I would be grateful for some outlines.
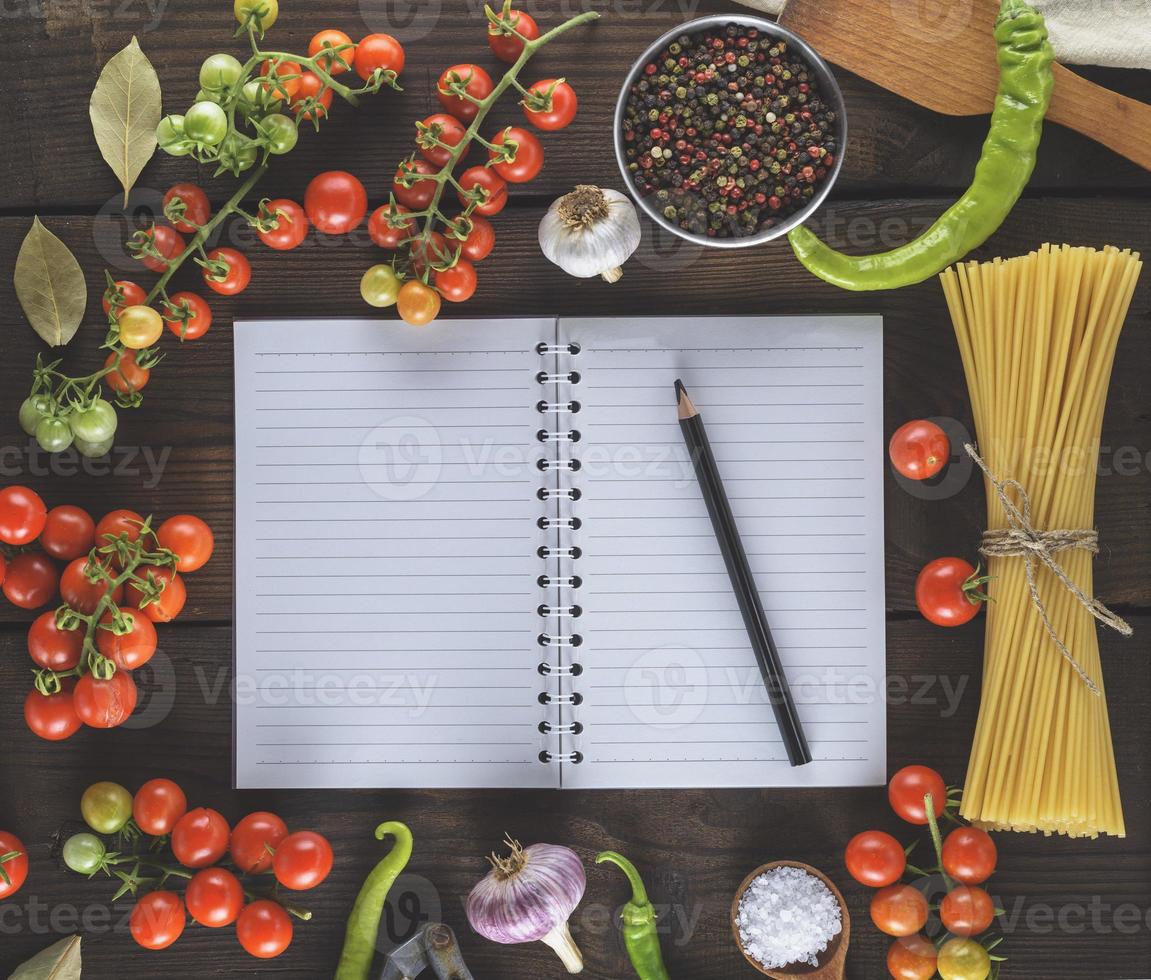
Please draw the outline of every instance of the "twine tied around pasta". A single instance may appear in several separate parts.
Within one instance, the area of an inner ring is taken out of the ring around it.
[[[1024,487],[1014,479],[998,480],[972,444],[965,444],[965,450],[982,471],[994,488],[1007,518],[1009,528],[985,531],[980,552],[987,557],[1023,557],[1025,564],[1026,576],[1032,601],[1039,613],[1047,631],[1061,653],[1094,695],[1101,695],[1100,689],[1073,655],[1059,636],[1053,625],[1037,588],[1035,566],[1037,561],[1046,566],[1086,610],[1096,619],[1127,637],[1133,634],[1132,626],[1097,599],[1087,596],[1052,556],[1060,551],[1085,550],[1093,554],[1098,553],[1098,533],[1094,530],[1080,529],[1038,530],[1032,525],[1030,497]],[[1012,499],[1009,490],[1014,490],[1021,504]]]

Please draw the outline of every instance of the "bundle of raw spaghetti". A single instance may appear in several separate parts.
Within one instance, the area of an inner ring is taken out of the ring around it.
[[[1092,559],[1098,545],[1094,527],[1096,467],[1105,402],[1117,343],[1141,268],[1140,256],[1127,251],[1048,246],[1017,259],[963,264],[941,275],[969,385],[979,446],[968,450],[983,469],[987,494],[987,528],[982,548],[990,576],[982,701],[962,806],[963,816],[987,828],[1084,836],[1125,835],[1097,638],[1097,620],[1129,634],[1130,627],[1093,598]]]

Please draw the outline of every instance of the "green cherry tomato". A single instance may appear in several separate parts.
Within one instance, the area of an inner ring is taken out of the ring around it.
[[[113,405],[102,399],[98,399],[88,407],[74,413],[70,419],[71,427],[75,437],[87,443],[98,444],[113,438],[117,427],[117,415]]]
[[[943,980],[986,980],[991,970],[991,961],[987,950],[979,943],[974,940],[965,938],[956,938],[948,941],[940,949],[936,968]]]
[[[85,458],[98,459],[108,454],[114,445],[114,436],[100,442],[90,442],[77,437],[74,440],[73,444],[78,453]]]
[[[36,440],[42,450],[49,453],[62,452],[70,447],[74,440],[74,435],[68,423],[61,418],[46,417],[41,419],[35,430]]]
[[[219,161],[221,166],[237,175],[249,169],[255,164],[258,153],[256,144],[237,133],[229,133],[219,150]]]
[[[193,144],[187,137],[185,129],[185,119],[183,115],[174,114],[163,117],[157,127],[156,136],[159,147],[170,155],[177,156],[187,156],[193,148]]]
[[[250,14],[254,12],[258,18],[260,29],[265,32],[274,25],[278,17],[279,9],[278,0],[234,0],[234,14],[238,23],[242,25],[247,23]]]
[[[228,118],[222,107],[213,102],[196,102],[185,114],[184,125],[186,136],[194,142],[210,147],[218,146],[228,133]]]
[[[361,280],[361,294],[365,302],[376,308],[386,308],[396,304],[402,281],[390,264],[377,264],[366,271]]]
[[[81,874],[92,875],[100,869],[106,850],[104,843],[95,835],[87,833],[81,833],[72,836],[65,842],[62,853],[63,860],[70,869]]]
[[[37,394],[25,399],[19,410],[19,419],[21,427],[29,435],[34,435],[39,422],[51,411],[51,399],[46,394]]]
[[[285,115],[277,113],[268,116],[261,121],[258,128],[266,141],[266,145],[269,152],[275,155],[282,155],[291,151],[296,145],[298,138],[298,132],[296,124],[292,119]]]
[[[114,782],[103,781],[92,784],[85,791],[81,800],[81,813],[85,821],[92,830],[100,834],[114,834],[121,830],[132,816],[133,798],[127,789]]]
[[[199,75],[199,82],[202,89],[208,92],[218,92],[235,84],[241,76],[243,67],[239,61],[230,54],[222,53],[217,53],[208,57],[202,64]]]
[[[260,118],[280,105],[280,100],[265,85],[258,81],[254,80],[248,82],[243,86],[239,108],[244,115],[253,119]]]

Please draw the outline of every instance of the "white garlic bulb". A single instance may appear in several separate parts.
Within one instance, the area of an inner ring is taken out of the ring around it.
[[[574,190],[554,202],[542,220],[539,229],[539,242],[544,255],[567,273],[576,277],[589,278],[599,275],[609,283],[617,281],[623,275],[621,266],[638,248],[641,238],[641,227],[635,206],[627,196],[617,191],[589,185],[578,185]]]

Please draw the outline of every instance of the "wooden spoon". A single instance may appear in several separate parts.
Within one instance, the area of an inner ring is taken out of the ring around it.
[[[919,0],[890,0],[880,3],[861,3],[857,0],[789,0],[779,22],[798,34],[827,59],[914,102],[941,113],[960,116],[985,114],[993,108],[999,76],[992,30],[1000,5],[994,0],[956,0],[939,6],[947,12],[933,19],[922,14]],[[1099,86],[1056,63],[1054,93],[1048,117],[1112,149],[1151,171],[1151,106]]]
[[[747,876],[739,887],[733,900],[731,914],[732,928],[736,943],[747,962],[764,975],[780,980],[791,980],[798,977],[807,980],[844,980],[845,961],[850,939],[850,917],[846,903],[836,885],[820,871],[800,862],[780,861],[764,865]],[[842,929],[818,958],[818,965],[814,967],[805,963],[791,965],[782,969],[768,970],[747,954],[740,939],[737,921],[740,902],[751,882],[766,872],[781,867],[788,867],[800,869],[819,879],[826,885],[838,902],[842,918]]]

